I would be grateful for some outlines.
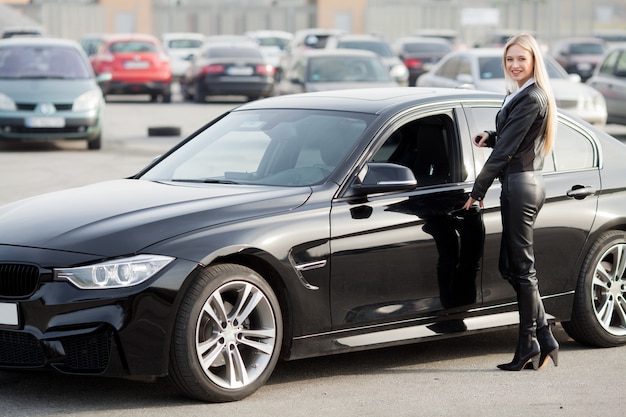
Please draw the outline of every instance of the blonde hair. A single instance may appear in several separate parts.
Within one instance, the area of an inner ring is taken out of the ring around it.
[[[521,33],[509,39],[504,48],[503,59],[503,68],[506,68],[506,57],[509,47],[516,44],[530,52],[534,60],[534,66],[533,70],[536,83],[546,94],[548,101],[548,106],[545,124],[545,139],[543,152],[546,156],[552,148],[556,135],[556,103],[552,89],[550,85],[548,74],[541,50],[538,45],[534,37],[525,33]],[[509,73],[505,70],[505,83],[507,94],[515,91],[519,89],[518,85],[511,77]]]

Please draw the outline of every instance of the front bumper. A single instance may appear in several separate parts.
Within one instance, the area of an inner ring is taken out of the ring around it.
[[[162,376],[167,374],[171,333],[176,314],[175,309],[178,290],[185,278],[195,270],[197,264],[186,261],[175,261],[148,282],[132,288],[101,290],[81,290],[66,282],[51,281],[51,270],[36,265],[3,263],[0,259],[0,306],[14,306],[18,319],[15,325],[5,320],[0,326],[0,368],[15,369],[53,369],[63,373],[117,376]],[[18,276],[19,288],[15,288],[16,277],[7,271],[15,269],[15,265],[26,266],[30,273]]]
[[[101,126],[100,114],[93,114],[77,115],[74,113],[59,112],[50,118],[50,123],[37,126],[32,126],[29,122],[35,115],[17,111],[14,115],[0,116],[0,139],[13,139],[20,140],[25,139],[44,140],[49,139],[53,140],[60,139],[66,139],[87,140],[95,138],[101,134],[102,127]]]

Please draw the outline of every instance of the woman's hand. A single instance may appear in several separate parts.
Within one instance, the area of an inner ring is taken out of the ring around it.
[[[465,210],[469,210],[470,208],[477,200],[476,200],[470,196],[466,202],[463,207]],[[483,208],[483,202],[481,199],[478,203],[480,208]]]
[[[475,135],[472,142],[473,142],[474,146],[480,147],[484,147],[486,146],[485,142],[489,139],[489,135],[488,133],[483,131]]]

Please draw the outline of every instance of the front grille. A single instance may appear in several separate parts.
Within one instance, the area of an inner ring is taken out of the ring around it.
[[[40,276],[40,271],[37,266],[25,264],[0,264],[0,296],[11,297],[24,297],[33,293],[36,289],[38,285]]]
[[[11,126],[11,132],[24,134],[25,133],[48,133],[52,134],[65,133],[81,133],[86,131],[89,126],[67,126],[60,128],[52,128],[48,127],[46,128],[31,128],[23,126]]]
[[[39,367],[45,365],[45,357],[41,346],[35,337],[31,334],[6,331],[0,331],[0,365],[7,366],[16,366]]]
[[[112,334],[109,332],[69,338],[62,341],[66,356],[65,359],[65,366],[73,371],[90,372],[99,373],[105,371],[109,364]]]
[[[36,109],[37,105],[36,103],[16,103],[16,106],[18,110],[27,111],[33,111]],[[56,110],[59,111],[65,111],[72,110],[73,104],[69,103],[70,104],[64,103],[53,103]]]

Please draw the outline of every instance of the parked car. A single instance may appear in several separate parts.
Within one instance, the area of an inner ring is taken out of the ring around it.
[[[102,93],[88,60],[80,45],[74,41],[43,37],[19,37],[0,41],[0,141],[85,140],[89,149],[101,149],[101,144],[103,110],[105,105]],[[107,80],[105,75],[101,80]]]
[[[82,36],[79,40],[80,44],[83,48],[88,57],[90,57],[96,53],[102,44],[105,35],[101,33],[90,33]]]
[[[173,77],[177,79],[182,76],[190,65],[190,61],[195,54],[199,53],[205,40],[205,34],[194,32],[177,32],[175,33],[164,33],[162,36],[162,43],[166,53],[169,57]]]
[[[180,81],[181,91],[185,99],[197,102],[204,102],[207,96],[246,96],[248,100],[252,100],[273,95],[275,68],[266,63],[258,45],[251,41],[245,42],[225,43],[213,42],[205,44],[199,55],[192,60],[189,68]]]
[[[391,78],[390,74],[378,55],[373,52],[362,50],[340,49],[308,50],[294,55],[276,89],[277,94],[288,94],[358,88],[387,87],[398,86],[397,82]]]
[[[422,37],[424,38],[414,37],[404,37],[396,40],[393,45],[395,52],[405,64],[409,72],[409,86],[415,86],[418,78],[427,71],[444,56],[453,50],[452,44],[442,38]]]
[[[502,100],[499,94],[469,90],[402,88],[361,89],[275,97],[244,104],[213,120],[134,176],[33,197],[0,207],[0,367],[10,369],[53,369],[66,374],[148,377],[168,375],[183,394],[204,401],[234,401],[252,394],[267,381],[279,358],[290,360],[461,336],[518,324],[515,291],[500,275],[497,262],[501,233],[499,185],[497,179],[484,200],[484,210],[460,211],[490,150],[473,147],[471,133],[492,128]],[[626,246],[626,145],[601,131],[559,112],[556,144],[545,164],[546,201],[535,224],[535,257],[547,313],[575,340],[585,345],[606,347],[626,344],[624,253]]]
[[[606,101],[607,111],[607,123],[613,123],[626,124],[626,43],[619,46],[610,47],[606,52],[591,78],[586,83],[601,93],[604,97]]]
[[[102,84],[102,88],[105,96],[111,94],[134,95],[149,95],[152,101],[157,101],[160,97],[163,102],[171,102],[171,93],[172,71],[169,58],[165,52],[160,41],[155,36],[144,34],[106,34],[103,39],[103,44],[90,59],[96,74],[111,74],[111,80]]]
[[[344,35],[334,36],[328,39],[326,48],[335,49],[353,49],[370,51],[376,53],[387,68],[392,78],[401,86],[408,86],[409,73],[407,68],[404,64],[394,52],[390,43],[380,37],[373,35],[366,35],[346,34]]]
[[[456,51],[446,56],[429,72],[422,75],[418,80],[418,86],[429,87],[462,87],[503,93],[505,91],[504,72],[502,64],[503,48],[475,48],[463,51]],[[603,96],[596,90],[581,82],[577,76],[573,78],[553,59],[545,54],[544,58],[557,104],[561,108],[570,112],[588,122],[602,127],[606,122],[607,116],[606,103]]]
[[[346,31],[338,29],[314,28],[297,30],[289,43],[284,49],[281,55],[279,67],[277,69],[277,79],[281,80],[283,70],[288,66],[292,56],[306,50],[313,49],[325,49],[328,38],[346,33]]]
[[[280,65],[280,59],[283,52],[286,47],[293,38],[293,34],[289,32],[276,30],[261,30],[257,31],[249,31],[244,34],[258,44],[264,57],[269,64],[276,68]]]
[[[595,68],[605,52],[605,45],[603,40],[596,38],[569,38],[556,43],[553,49],[553,58],[569,73],[578,74],[582,81],[586,81],[592,75]]]

